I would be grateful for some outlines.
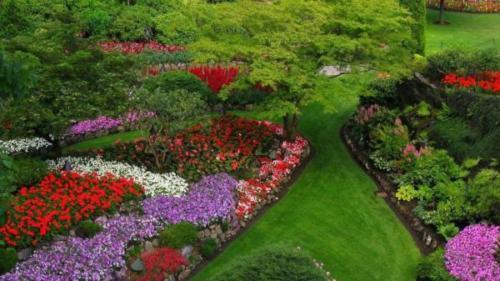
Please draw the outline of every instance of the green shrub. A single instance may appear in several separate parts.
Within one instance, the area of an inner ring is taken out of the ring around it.
[[[163,92],[169,92],[177,90],[185,90],[191,93],[196,92],[202,95],[204,99],[207,103],[212,104],[216,103],[217,98],[212,92],[208,86],[195,75],[185,71],[172,71],[163,73],[155,77],[148,79],[145,83],[145,88],[151,92],[159,89]]]
[[[416,46],[410,46],[414,48],[415,52],[420,54],[424,54],[425,50],[425,37],[426,15],[426,0],[400,0],[400,5],[408,9],[410,13],[414,20],[411,27],[412,35],[416,42]]]
[[[219,272],[217,275],[210,279],[210,281],[250,281],[261,280],[259,281],[274,280],[301,281],[303,280],[312,281],[327,281],[328,279],[323,271],[315,266],[311,256],[302,251],[283,247],[272,246],[261,250],[256,251],[247,256],[235,260],[227,270]]]
[[[444,266],[444,252],[442,248],[440,248],[433,253],[428,256],[422,258],[417,267],[417,281],[452,281],[457,280],[451,276],[448,272]]]
[[[434,79],[438,80],[441,79],[444,74],[451,73],[456,73],[460,75],[465,75],[500,69],[500,60],[499,51],[495,49],[470,50],[466,49],[450,49],[434,54],[428,57],[428,68],[427,75]]]
[[[193,224],[186,222],[181,222],[181,223],[173,225],[168,226],[160,233],[159,238],[159,244],[164,247],[168,247],[180,249],[184,246],[196,243],[197,237],[197,228]]]
[[[468,190],[470,194],[468,202],[470,202],[471,206],[470,208],[471,216],[478,221],[485,219],[496,225],[500,224],[500,174],[498,171],[491,169],[483,169],[472,179],[468,183]]]
[[[89,220],[85,220],[80,222],[77,226],[76,230],[76,234],[81,237],[88,238],[95,236],[98,233],[102,231],[102,226],[93,222],[94,221]]]
[[[17,254],[15,249],[10,247],[6,248],[0,248],[0,275],[9,271],[16,265],[17,261]]]
[[[42,160],[30,158],[24,159],[16,159],[14,163],[15,170],[14,175],[16,179],[15,183],[18,187],[25,186],[30,186],[36,184],[42,180],[49,172],[47,164]]]
[[[154,10],[142,5],[135,5],[119,10],[121,11],[111,24],[108,30],[108,33],[115,38],[122,41],[145,41],[153,39],[156,26],[155,22],[152,16],[154,14]]]
[[[217,241],[214,239],[210,238],[202,242],[200,249],[200,253],[201,253],[203,257],[208,258],[212,257],[217,249]]]

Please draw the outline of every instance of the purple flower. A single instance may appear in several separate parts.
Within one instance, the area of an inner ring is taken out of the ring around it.
[[[115,119],[107,116],[101,116],[94,119],[90,119],[81,121],[75,124],[69,129],[69,133],[73,135],[80,135],[84,134],[97,132],[108,129],[113,129],[119,126],[126,124],[132,124],[145,119],[150,118],[155,116],[155,112],[137,112],[133,111],[127,113],[120,117]]]
[[[217,219],[227,219],[233,214],[236,204],[236,200],[234,191],[238,182],[226,173],[219,174],[203,177],[200,182],[193,185],[189,194],[179,197],[160,196],[147,199],[143,201],[143,208],[146,215],[154,217],[173,224],[186,221],[203,226],[205,226]]]
[[[445,251],[445,263],[448,270],[451,274],[460,280],[467,281],[487,281],[500,280],[500,266],[495,257],[495,253],[498,247],[498,243],[500,238],[500,226],[489,226],[481,224],[468,226],[446,244]]]

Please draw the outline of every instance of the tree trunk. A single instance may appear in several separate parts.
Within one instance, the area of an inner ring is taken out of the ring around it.
[[[296,114],[288,114],[283,117],[283,124],[284,136],[283,136],[285,140],[291,140],[295,137],[298,125],[298,115]]]
[[[443,24],[441,25],[445,24],[444,15],[444,8],[445,0],[440,0],[439,15],[438,25],[439,24]]]

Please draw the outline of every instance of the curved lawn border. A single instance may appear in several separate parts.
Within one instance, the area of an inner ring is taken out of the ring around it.
[[[443,237],[436,233],[435,229],[425,225],[417,216],[413,214],[413,206],[411,203],[399,202],[395,196],[396,188],[386,174],[374,168],[365,153],[357,147],[356,143],[350,137],[349,124],[349,120],[342,128],[340,132],[342,141],[348,149],[351,156],[358,164],[375,182],[378,188],[376,195],[382,198],[393,211],[405,227],[410,233],[417,246],[422,254],[426,255],[432,252],[438,247],[444,245],[445,241]]]
[[[198,264],[196,266],[185,280],[189,280],[195,276],[199,272],[204,269],[207,265],[224,251],[231,243],[237,239],[249,229],[270,209],[284,197],[288,192],[290,188],[300,177],[302,173],[306,167],[310,162],[314,156],[315,152],[310,140],[303,136],[302,137],[309,143],[308,148],[309,150],[306,156],[298,167],[294,169],[288,181],[281,185],[278,192],[274,193],[272,201],[264,204],[261,208],[257,210],[256,214],[252,216],[252,218],[243,222],[240,222],[240,227],[236,234],[232,236],[221,245],[217,250],[214,255],[209,258],[204,260]]]

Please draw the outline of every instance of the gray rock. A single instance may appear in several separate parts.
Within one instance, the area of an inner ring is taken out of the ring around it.
[[[136,259],[131,265],[131,270],[133,270],[135,272],[141,272],[145,270],[143,262],[139,259]]]
[[[152,242],[148,241],[147,240],[144,244],[145,251],[150,251],[154,249],[154,246]]]
[[[159,245],[159,240],[157,239],[153,239],[152,243],[153,247],[158,247]]]
[[[319,73],[328,77],[334,77],[342,75],[342,74],[351,72],[352,70],[350,66],[347,66],[343,67],[338,65],[332,66],[334,65],[330,65],[328,66],[324,66],[324,67],[320,69]]]
[[[184,271],[179,274],[178,279],[181,280],[186,280],[189,276],[191,274],[191,270],[188,269]]]
[[[33,249],[31,248],[26,248],[17,252],[18,260],[22,261],[25,260],[31,256],[33,252]]]
[[[184,247],[183,247],[181,251],[181,253],[184,257],[189,258],[192,254],[193,250],[193,246],[189,245],[188,245]]]

